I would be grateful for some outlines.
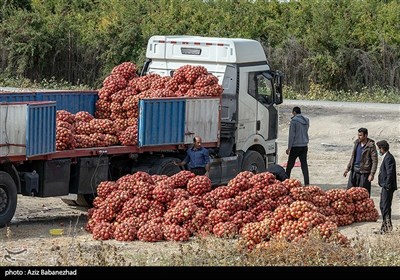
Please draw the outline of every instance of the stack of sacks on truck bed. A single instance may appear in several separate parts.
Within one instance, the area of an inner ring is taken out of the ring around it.
[[[95,117],[86,112],[79,112],[74,115],[64,110],[57,111],[57,130],[56,149],[60,150],[117,145],[137,145],[138,131],[139,99],[146,98],[187,97],[204,97],[208,96],[217,97],[221,95],[223,91],[222,86],[218,84],[218,78],[208,72],[206,68],[202,66],[185,65],[177,69],[171,77],[162,77],[157,74],[150,74],[140,77],[136,73],[136,65],[131,62],[125,62],[113,68],[110,75],[104,79],[103,86],[99,91],[96,106]]]

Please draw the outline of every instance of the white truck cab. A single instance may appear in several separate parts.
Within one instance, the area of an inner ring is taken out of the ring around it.
[[[282,89],[282,74],[271,70],[262,47],[258,41],[239,38],[224,38],[193,36],[154,36],[149,39],[146,52],[147,59],[143,68],[142,74],[156,73],[162,76],[172,76],[174,71],[185,64],[204,66],[208,71],[217,77],[224,90],[221,101],[221,112],[219,140],[220,146],[209,153],[212,155],[210,177],[214,184],[223,184],[227,182],[241,171],[263,172],[269,164],[276,163],[277,158],[278,116],[278,110],[276,106],[283,102]]]

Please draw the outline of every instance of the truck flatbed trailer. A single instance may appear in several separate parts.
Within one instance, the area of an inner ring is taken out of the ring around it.
[[[15,155],[5,156],[0,157],[0,163],[9,162],[20,162],[30,160],[47,160],[67,158],[89,157],[93,156],[108,155],[136,154],[138,154],[149,152],[173,152],[179,150],[183,151],[187,149],[187,145],[183,144],[177,145],[149,146],[145,147],[131,146],[110,146],[102,147],[80,148],[69,150],[65,150],[57,151],[53,153],[28,157],[23,154],[19,155]],[[211,148],[217,147],[217,142],[213,142],[211,143],[202,143],[202,147]]]

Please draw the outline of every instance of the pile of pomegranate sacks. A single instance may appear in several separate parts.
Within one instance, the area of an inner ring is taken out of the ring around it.
[[[138,78],[136,65],[131,62],[125,62],[113,68],[110,75],[103,80],[103,87],[99,90],[96,104],[95,117],[84,111],[73,114],[64,110],[58,110],[56,118],[56,150],[61,150],[118,145],[137,145],[138,131],[138,108],[139,100],[145,98],[190,97],[203,97],[207,96],[220,97],[224,89],[218,83],[218,78],[207,71],[206,67],[200,66],[184,65],[176,70],[172,77],[168,76],[162,77],[157,74],[149,74]]]
[[[139,240],[149,242],[155,242],[163,240],[174,241],[187,241],[193,235],[203,236],[212,235],[223,238],[239,238],[248,249],[267,247],[272,239],[283,239],[291,242],[306,238],[313,232],[319,234],[323,240],[340,244],[348,244],[348,240],[337,228],[357,222],[377,221],[379,214],[366,189],[359,187],[348,189],[332,189],[324,192],[319,186],[302,186],[299,180],[287,179],[281,183],[272,173],[267,172],[256,174],[246,171],[241,172],[227,184],[213,189],[209,178],[205,176],[196,176],[189,171],[184,170],[172,176],[160,175],[151,175],[141,171],[121,177],[116,181],[104,181],[99,184],[93,206],[88,212],[88,222],[85,227],[98,240],[115,239],[121,241]]]

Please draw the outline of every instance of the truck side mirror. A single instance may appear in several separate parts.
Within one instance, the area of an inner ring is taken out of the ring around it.
[[[274,76],[275,96],[275,104],[279,105],[279,104],[283,103],[283,97],[282,86],[283,74],[280,72],[276,72]]]
[[[149,66],[152,60],[150,59],[146,59],[142,68],[142,71],[140,72],[140,76],[144,76],[146,75],[149,68]]]

